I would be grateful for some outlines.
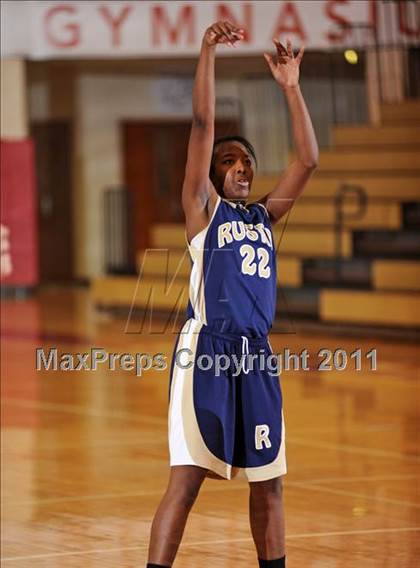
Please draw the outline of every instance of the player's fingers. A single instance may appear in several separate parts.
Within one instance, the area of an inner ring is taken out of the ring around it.
[[[235,43],[242,40],[246,37],[243,31],[244,30],[240,30],[236,28],[230,32],[231,34],[232,41],[233,45],[237,44]]]
[[[291,41],[289,40],[288,39],[286,43],[287,49],[287,55],[292,58],[294,57],[292,47]]]
[[[225,23],[231,34],[232,34],[239,37],[243,37],[244,33],[244,30],[241,28],[239,28],[231,23],[231,22],[226,21]]]
[[[279,41],[274,38],[273,41],[276,47],[278,55],[281,56],[287,56],[287,51],[285,47]]]
[[[271,71],[273,72],[276,68],[276,64],[275,64],[272,56],[270,55],[272,54],[264,53],[263,55],[269,66]]]
[[[232,32],[233,36],[235,41],[243,40],[245,37],[245,33],[243,32],[234,32],[236,31]]]
[[[297,56],[296,57],[297,62],[300,63],[304,54],[305,48],[304,44],[300,49]]]
[[[216,35],[217,39],[217,40],[219,43],[223,43],[227,42],[228,39],[224,32],[219,23],[215,23],[214,25],[213,23],[212,29]]]
[[[222,26],[220,22],[218,22],[214,24],[213,27],[218,34],[220,36],[225,34],[225,31],[224,31]]]
[[[232,34],[228,24],[228,22],[220,22],[219,25],[222,30],[224,35],[229,43],[233,45],[233,42],[237,40],[236,39],[234,35]]]
[[[219,39],[220,35],[220,31],[217,26],[218,25],[214,24],[209,28],[210,33],[218,39]]]

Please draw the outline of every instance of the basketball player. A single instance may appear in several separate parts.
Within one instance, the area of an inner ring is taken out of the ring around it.
[[[318,148],[312,125],[299,85],[299,67],[303,54],[303,47],[295,58],[289,41],[286,47],[274,39],[278,58],[264,55],[274,78],[286,97],[293,125],[296,159],[283,174],[273,191],[255,203],[247,204],[253,179],[256,160],[253,148],[247,140],[237,136],[214,141],[215,97],[214,63],[216,46],[222,43],[233,45],[244,37],[244,31],[225,21],[219,21],[206,30],[202,44],[193,93],[193,117],[182,198],[186,221],[185,233],[192,262],[187,320],[178,335],[171,366],[169,417],[170,481],[152,524],[148,568],[172,566],[189,513],[205,477],[230,479],[241,476],[249,480],[250,492],[249,507],[251,530],[258,556],[259,567],[285,567],[285,546],[282,492],[282,476],[286,473],[285,437],[279,376],[257,362],[266,362],[273,353],[267,337],[275,315],[276,297],[276,256],[272,227],[287,211],[301,192],[317,164]],[[218,355],[241,364],[222,365],[224,370],[217,374],[211,363]]]

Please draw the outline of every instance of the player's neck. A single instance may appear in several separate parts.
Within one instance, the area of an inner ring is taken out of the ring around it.
[[[246,206],[247,202],[247,201],[242,199],[228,198],[224,198],[228,201],[235,204],[239,204],[245,206]]]

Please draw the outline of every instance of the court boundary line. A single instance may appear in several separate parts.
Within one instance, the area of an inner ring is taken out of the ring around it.
[[[141,418],[137,415],[128,413],[122,411],[116,412],[103,412],[99,410],[91,410],[90,407],[61,403],[38,402],[20,398],[4,397],[1,402],[2,406],[8,404],[19,406],[26,408],[37,408],[41,410],[55,412],[61,412],[69,414],[88,416],[95,418],[103,418],[121,420],[125,420],[141,424],[148,423],[146,424],[164,425],[167,421],[167,417],[165,416],[161,418],[152,416]]]
[[[392,505],[403,506],[403,507],[420,509],[420,504],[413,502],[400,500],[384,497],[367,495],[360,493],[325,487],[309,482],[305,483],[298,484],[299,488],[311,491],[314,490],[341,496],[354,497],[361,499],[367,499],[367,500],[391,504]]]
[[[371,457],[399,459],[405,461],[417,463],[420,462],[420,456],[414,455],[408,455],[396,452],[385,450],[381,450],[374,448],[366,448],[349,444],[339,444],[331,442],[307,442],[306,440],[292,436],[285,441],[291,445],[295,444],[295,445],[318,449],[340,451],[350,453],[370,456]]]

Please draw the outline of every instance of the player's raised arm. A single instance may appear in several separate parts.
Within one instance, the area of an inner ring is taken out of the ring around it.
[[[193,94],[193,115],[185,175],[182,193],[182,206],[186,216],[187,232],[192,233],[193,229],[189,230],[192,225],[199,225],[206,216],[206,208],[210,195],[215,192],[209,179],[209,175],[214,137],[215,103],[215,52],[217,44],[225,43],[233,46],[235,42],[243,38],[243,31],[228,22],[217,22],[207,29],[203,38],[195,79]]]
[[[278,41],[273,39],[277,52],[277,61],[274,61],[272,56],[268,54],[264,55],[274,78],[284,92],[288,105],[289,111],[291,115],[296,158],[282,175],[273,191],[260,200],[267,207],[272,223],[277,222],[292,206],[303,190],[305,185],[318,163],[318,146],[310,116],[299,86],[299,68],[304,52],[303,46],[295,58],[290,41],[287,42],[287,49]]]

